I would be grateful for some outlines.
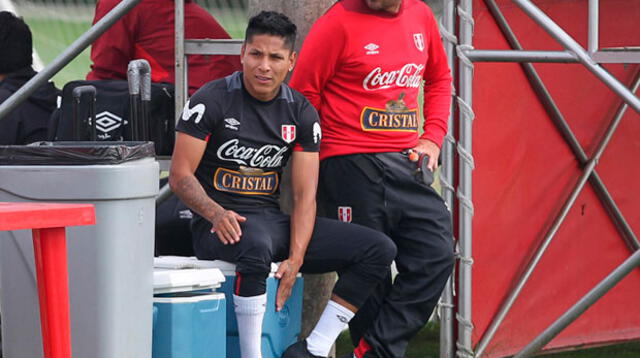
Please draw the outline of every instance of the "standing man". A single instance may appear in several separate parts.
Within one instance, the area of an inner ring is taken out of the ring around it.
[[[364,225],[388,234],[397,245],[398,251],[395,261],[399,273],[391,284],[391,274],[350,323],[351,336],[356,346],[354,354],[358,358],[403,358],[409,341],[426,324],[440,296],[454,264],[450,214],[441,198],[430,185],[438,162],[441,144],[446,133],[451,97],[451,76],[435,18],[429,7],[419,0],[341,0],[316,21],[304,43],[291,85],[305,95],[319,112],[323,131],[323,139],[320,152],[321,174],[319,208],[326,216]],[[418,93],[424,80],[424,134],[419,134]]]
[[[326,357],[335,339],[385,276],[385,270],[396,255],[395,245],[385,234],[365,227],[322,218],[316,219],[316,190],[318,174],[321,132],[316,111],[303,96],[282,82],[293,67],[297,55],[293,50],[297,27],[284,15],[274,12],[262,12],[250,19],[241,53],[243,71],[206,84],[188,101],[178,127],[169,182],[172,189],[195,213],[193,224],[194,250],[199,259],[218,259],[234,263],[237,269],[233,300],[238,324],[241,358],[261,358],[260,350],[263,314],[268,309],[281,309],[289,296],[298,272],[319,273],[337,271],[340,277],[334,288],[332,297],[309,338],[290,347],[287,353],[294,357]],[[278,201],[279,186],[282,169],[290,158],[292,162],[293,207],[291,217],[280,212]],[[266,281],[272,262],[282,261],[275,276],[280,279],[275,307],[266,307]]]

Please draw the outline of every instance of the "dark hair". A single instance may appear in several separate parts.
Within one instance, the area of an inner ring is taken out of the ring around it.
[[[250,18],[246,31],[245,42],[251,42],[254,35],[267,34],[282,37],[286,47],[293,49],[296,38],[297,30],[296,26],[288,17],[281,13],[273,11],[263,11],[258,14]]]
[[[7,74],[32,65],[32,34],[27,24],[22,19],[7,11],[2,11],[0,14],[0,74]]]

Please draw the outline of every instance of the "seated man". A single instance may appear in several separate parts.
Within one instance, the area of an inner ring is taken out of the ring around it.
[[[315,328],[307,339],[289,348],[285,357],[326,357],[333,342],[384,275],[396,252],[394,244],[384,234],[361,226],[316,217],[315,199],[318,175],[321,132],[316,111],[303,96],[283,83],[287,73],[293,68],[296,54],[293,50],[297,27],[284,15],[274,12],[262,12],[250,19],[241,55],[243,71],[209,83],[196,92],[186,105],[177,130],[176,144],[172,160],[170,184],[174,192],[195,212],[193,224],[194,250],[199,259],[217,259],[235,263],[237,268],[233,300],[238,324],[242,358],[260,358],[262,321],[266,306],[266,282],[271,262],[282,261],[275,276],[280,280],[275,309],[280,310],[289,296],[298,272],[317,273],[337,271],[339,275],[332,297]],[[291,218],[279,210],[278,197],[282,168],[291,157],[292,163],[293,208]]]
[[[32,67],[32,34],[27,24],[10,12],[2,11],[0,17],[0,104],[5,101],[36,74]],[[51,114],[56,107],[56,101],[60,91],[50,82],[37,89],[32,95],[4,117],[0,119],[0,145],[23,145],[47,139],[47,130]]]
[[[130,61],[136,59],[146,59],[151,66],[152,82],[174,83],[175,45],[175,23],[174,19],[175,5],[172,0],[142,0],[139,4],[119,20],[93,43],[91,50],[92,70],[87,76],[87,80],[127,79],[127,66]],[[189,93],[191,94],[207,82],[230,74],[240,68],[238,56],[212,56],[196,55],[189,56],[188,65]],[[191,0],[186,0],[184,5],[185,39],[230,39],[229,35],[207,11]],[[102,18],[118,4],[121,0],[99,0],[96,5],[94,24]]]

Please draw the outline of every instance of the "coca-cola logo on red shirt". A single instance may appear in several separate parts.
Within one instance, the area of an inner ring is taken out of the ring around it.
[[[394,86],[399,87],[418,88],[422,80],[422,72],[424,68],[423,64],[408,63],[398,70],[387,71],[383,71],[381,67],[374,68],[365,78],[363,82],[363,88],[368,91],[374,91],[382,89],[390,88]]]

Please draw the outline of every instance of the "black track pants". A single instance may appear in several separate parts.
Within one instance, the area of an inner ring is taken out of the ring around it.
[[[337,271],[339,278],[332,292],[356,307],[362,306],[372,292],[385,276],[386,269],[396,255],[396,248],[392,241],[383,233],[358,225],[352,225],[324,218],[318,218],[301,269],[302,273],[323,273]],[[269,273],[271,263],[285,260],[289,257],[290,218],[275,208],[253,208],[234,211],[247,218],[247,222],[241,223],[242,235],[238,243],[231,245],[223,245],[215,234],[210,233],[211,224],[199,217],[194,222],[194,250],[199,259],[217,259],[235,263],[237,271],[245,278],[253,276],[253,280],[242,280],[248,284],[261,285],[258,289],[251,287],[255,295],[265,293],[265,279]]]
[[[399,272],[392,285],[390,273],[350,323],[351,335],[355,345],[363,337],[372,348],[373,357],[382,358],[404,358],[408,343],[427,322],[451,273],[454,261],[450,214],[440,196],[415,173],[416,165],[408,161],[407,157],[400,153],[380,153],[376,154],[360,154],[327,158],[321,164],[319,195],[319,212],[330,218],[351,217],[353,223],[361,224],[385,233],[395,242],[398,251],[395,261]]]

